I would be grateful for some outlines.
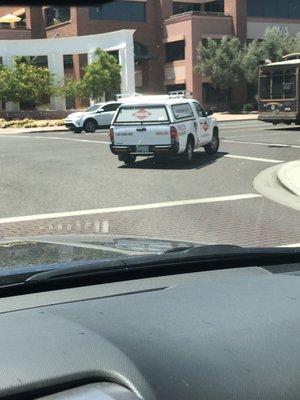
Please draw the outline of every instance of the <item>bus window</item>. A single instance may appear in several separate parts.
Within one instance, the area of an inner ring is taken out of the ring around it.
[[[296,69],[290,69],[285,71],[284,77],[283,90],[284,98],[287,99],[295,98],[296,96]]]
[[[260,98],[263,99],[270,99],[271,97],[270,91],[271,87],[271,75],[269,71],[263,71],[260,80]]]
[[[275,99],[283,99],[283,76],[284,78],[283,71],[281,70],[274,70],[272,76],[272,98]]]

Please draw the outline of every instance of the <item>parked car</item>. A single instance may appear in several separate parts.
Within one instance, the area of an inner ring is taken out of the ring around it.
[[[105,103],[99,103],[92,106],[82,112],[78,112],[70,114],[65,120],[65,126],[75,133],[82,133],[83,130],[87,133],[91,133],[96,131],[96,129],[102,128],[110,126],[113,118],[116,111],[120,106],[121,102],[112,101]]]
[[[111,143],[110,147],[113,154],[118,155],[119,160],[129,165],[134,163],[137,156],[155,156],[159,158],[171,155],[178,155],[187,162],[191,163],[193,159],[193,154],[195,149],[203,146],[206,152],[210,154],[216,153],[219,148],[219,133],[217,121],[210,113],[205,111],[199,103],[194,99],[180,97],[160,96],[140,96],[130,100],[126,98],[126,102],[118,110],[112,122],[110,130],[110,135]]]

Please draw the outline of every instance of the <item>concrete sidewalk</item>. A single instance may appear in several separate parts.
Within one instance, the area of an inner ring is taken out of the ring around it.
[[[221,113],[214,113],[213,115],[218,121],[219,122],[226,122],[243,121],[247,121],[258,120],[258,113],[243,114],[239,114]]]
[[[279,169],[277,173],[277,177],[281,184],[290,191],[295,194],[295,195],[300,197],[300,160],[296,160],[296,161],[289,162],[282,165]]]
[[[56,126],[52,127],[22,128],[0,128],[0,135],[7,134],[21,134],[40,133],[63,132],[67,132],[70,130],[62,126]],[[218,113],[214,113],[213,115],[218,121],[218,122],[245,121],[257,120],[259,114],[240,114]]]

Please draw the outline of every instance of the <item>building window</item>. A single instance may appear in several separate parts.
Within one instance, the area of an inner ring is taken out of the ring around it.
[[[189,3],[181,2],[173,2],[173,13],[174,15],[179,14],[186,12],[200,12],[198,11],[207,12],[224,12],[224,0],[216,0],[206,4],[194,3],[187,2]]]
[[[293,18],[295,19],[300,18],[300,1],[298,0],[252,0],[247,2],[248,6],[248,16],[256,17],[275,18]]]
[[[16,21],[15,27],[18,29],[26,29],[27,25],[26,24],[26,13],[24,12],[23,14],[17,15],[17,16],[22,19],[21,20],[17,22]]]
[[[217,12],[224,13],[224,0],[218,0],[205,4],[205,11],[208,12]]]
[[[44,18],[46,27],[47,27],[59,24],[70,20],[70,7],[48,7],[44,9]]]
[[[139,21],[143,22],[146,21],[146,2],[136,1],[132,1],[114,0],[116,1],[100,4],[96,6],[89,7],[89,15],[90,19],[109,20]]]
[[[214,88],[212,84],[208,83],[203,83],[203,95],[204,103],[226,103],[231,100],[231,93],[227,94],[226,92],[216,88]]]
[[[204,11],[204,6],[198,3],[191,3],[177,2],[173,2],[173,13],[174,15],[183,13],[187,12],[196,11]]]
[[[179,41],[178,41],[167,43],[166,44],[166,62],[171,62],[185,59],[185,41],[183,40]]]

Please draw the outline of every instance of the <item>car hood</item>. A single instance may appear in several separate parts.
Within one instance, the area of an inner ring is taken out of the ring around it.
[[[69,114],[66,119],[73,119],[77,118],[82,117],[89,114],[93,114],[95,112],[77,112],[75,113]]]
[[[76,235],[46,236],[19,238],[12,241],[4,241],[0,242],[0,286],[1,284],[1,278],[18,274],[24,274],[33,272],[40,272],[52,269],[68,267],[73,265],[98,260],[102,261],[116,259],[126,256],[134,256],[146,254],[158,254],[180,247],[186,247],[195,245],[193,243],[159,239],[102,235]]]

